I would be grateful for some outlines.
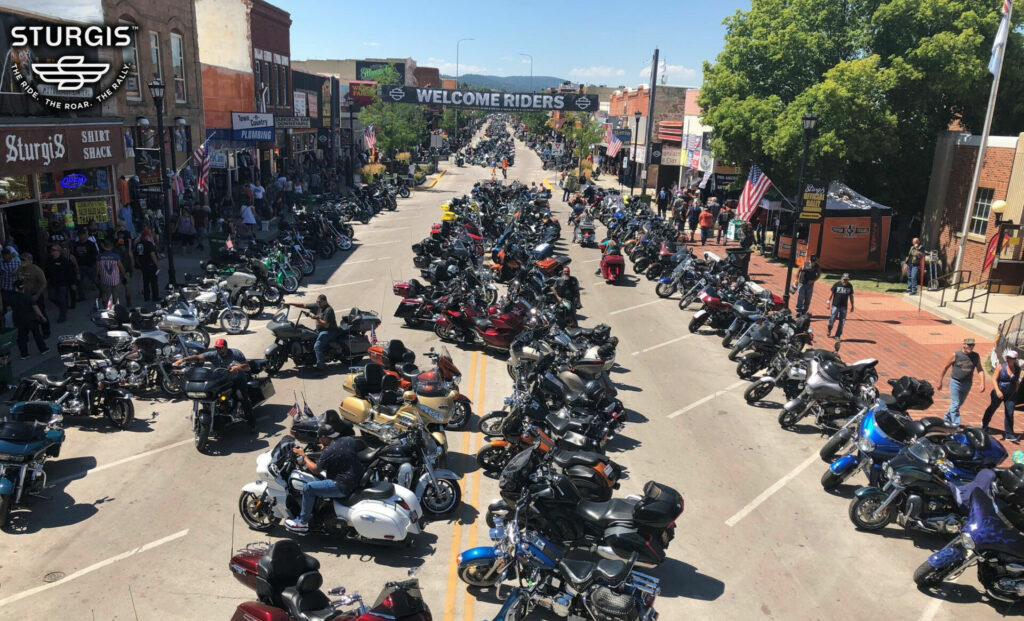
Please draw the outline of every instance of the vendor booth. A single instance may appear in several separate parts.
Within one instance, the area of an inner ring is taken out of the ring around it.
[[[891,208],[868,199],[841,183],[833,182],[829,186],[825,208],[822,212],[822,218],[816,222],[810,222],[806,248],[812,253],[818,254],[821,267],[826,270],[884,270],[891,223]],[[805,254],[801,243],[801,248],[800,259]]]

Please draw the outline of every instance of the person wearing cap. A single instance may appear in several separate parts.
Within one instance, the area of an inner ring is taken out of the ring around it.
[[[181,366],[187,362],[209,362],[213,368],[225,369],[235,374],[233,388],[242,405],[247,422],[251,431],[256,431],[252,405],[248,396],[247,385],[250,366],[244,354],[237,349],[229,348],[226,339],[220,338],[214,342],[214,347],[202,353],[183,357],[175,362],[174,366]]]
[[[555,279],[552,289],[556,299],[560,302],[567,300],[573,305],[574,309],[578,309],[582,308],[580,301],[580,287],[578,279],[571,275],[570,267],[564,267],[559,278]]]
[[[98,294],[100,290],[96,277],[96,267],[99,254],[99,250],[95,242],[90,239],[89,231],[83,228],[78,230],[78,238],[72,245],[72,251],[79,269],[77,275],[79,282],[77,288],[77,298],[79,302],[85,300],[85,285],[88,281]]]
[[[950,406],[944,417],[946,422],[955,425],[960,425],[960,408],[965,401],[970,391],[975,372],[981,377],[981,387],[979,392],[985,393],[985,375],[981,364],[980,357],[974,350],[976,340],[972,338],[965,338],[960,350],[956,351],[947,362],[942,371],[938,383],[937,390],[941,390],[946,373],[952,368],[949,385],[951,402]]]
[[[33,304],[39,307],[44,320],[41,329],[43,338],[47,340],[50,336],[50,325],[45,306],[45,293],[47,286],[47,280],[43,269],[34,263],[33,255],[27,251],[20,254],[21,264],[16,273],[16,279],[23,283],[23,292],[31,298]]]
[[[821,272],[817,255],[811,254],[808,258],[802,265],[797,275],[797,299],[795,309],[797,315],[802,315],[808,312],[810,305],[813,292],[814,284],[820,277]]]
[[[848,311],[854,313],[854,292],[853,287],[849,280],[849,273],[844,273],[839,281],[832,286],[828,302],[831,310],[827,328],[827,336],[833,337],[837,340],[841,338]],[[838,321],[835,334],[832,333],[834,324]]]
[[[317,497],[345,499],[358,489],[364,475],[364,468],[358,457],[359,441],[354,437],[339,437],[338,431],[329,425],[321,424],[317,429],[318,441],[323,449],[316,463],[309,458],[302,447],[293,448],[293,452],[298,455],[303,466],[315,475],[325,478],[307,483],[302,490],[301,509],[298,518],[285,520],[285,528],[295,532],[307,532]]]
[[[325,357],[327,348],[337,335],[337,322],[335,312],[328,302],[327,297],[321,293],[317,298],[316,302],[307,304],[295,302],[286,303],[287,306],[302,308],[310,312],[310,317],[315,321],[318,334],[313,347],[317,362],[316,368],[318,372],[326,372]]]
[[[17,343],[22,360],[29,358],[28,347],[29,336],[33,338],[41,355],[48,353],[49,351],[42,333],[42,328],[48,323],[39,306],[30,295],[24,292],[22,281],[17,280],[12,288],[5,296],[5,304],[11,309],[13,326],[17,329]]]
[[[1020,369],[1018,365],[1018,352],[1014,349],[1006,349],[1003,354],[1003,362],[999,364],[993,372],[994,387],[990,394],[991,401],[983,416],[982,426],[987,432],[989,423],[999,405],[1002,404],[1004,408],[1004,420],[1003,441],[1018,442],[1018,438],[1013,429],[1015,408],[1020,376]]]
[[[905,259],[907,282],[907,294],[912,295],[917,294],[920,269],[924,255],[920,245],[920,240],[916,237],[912,239],[912,245]]]

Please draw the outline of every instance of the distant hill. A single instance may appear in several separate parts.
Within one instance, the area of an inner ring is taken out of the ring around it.
[[[474,74],[459,75],[459,84],[467,84],[472,88],[483,88],[513,92],[527,92],[531,90],[531,76],[497,76]],[[533,76],[532,81],[533,90],[540,90],[558,86],[567,80],[550,76]],[[455,76],[441,76],[451,80]]]

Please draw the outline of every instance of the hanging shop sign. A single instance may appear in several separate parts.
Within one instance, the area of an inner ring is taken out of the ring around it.
[[[599,98],[593,95],[574,94],[507,93],[395,86],[382,86],[380,94],[382,101],[393,103],[409,103],[429,105],[442,105],[461,108],[471,108],[513,111],[517,110],[534,111],[569,111],[594,112],[599,109]]]
[[[60,184],[64,189],[74,189],[82,186],[87,180],[85,175],[78,173],[73,173],[66,175],[61,179]]]
[[[662,143],[652,143],[650,163],[652,165],[658,165],[662,164],[663,147]]]
[[[804,184],[801,194],[801,207],[799,219],[803,221],[816,221],[822,218],[826,199],[828,186],[820,181],[811,181]]]
[[[0,169],[6,175],[35,173],[47,170],[64,170],[77,168],[107,166],[124,161],[124,146],[118,127],[109,126],[68,126],[43,128],[31,127],[0,127]]]
[[[274,120],[274,115],[269,113],[236,112],[232,112],[232,139],[239,141],[275,141]]]
[[[81,201],[74,204],[78,225],[94,222],[100,223],[109,221],[109,211],[107,201]]]
[[[311,121],[310,117],[287,116],[275,116],[274,121],[274,126],[278,129],[307,129],[311,127]]]

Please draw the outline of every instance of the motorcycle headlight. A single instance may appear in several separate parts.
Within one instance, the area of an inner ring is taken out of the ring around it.
[[[228,394],[226,393],[222,393],[218,395],[218,399],[223,402],[227,400],[228,398]]]
[[[858,449],[862,452],[866,453],[870,453],[874,451],[876,447],[874,442],[869,439],[865,437],[861,437],[857,442]]]
[[[976,546],[972,536],[966,532],[961,532],[961,542],[965,549],[970,550],[975,550]]]
[[[887,464],[884,469],[887,478],[891,480],[894,476],[894,472],[892,466]]]
[[[106,379],[111,381],[115,381],[119,378],[119,374],[117,370],[111,367],[107,367],[104,371],[103,374]]]

